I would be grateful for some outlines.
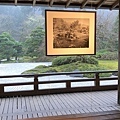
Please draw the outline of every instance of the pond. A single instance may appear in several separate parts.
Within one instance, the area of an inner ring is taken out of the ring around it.
[[[18,75],[25,71],[26,70],[28,70],[40,65],[47,65],[45,66],[51,65],[51,62],[40,62],[38,63],[14,63],[0,64],[0,75]]]

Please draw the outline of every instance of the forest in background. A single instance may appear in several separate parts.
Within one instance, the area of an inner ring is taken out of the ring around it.
[[[51,61],[53,57],[47,57],[45,54],[45,9],[55,9],[59,10],[58,8],[49,8],[41,7],[21,6],[1,6],[0,9],[0,57],[0,61],[6,60],[9,61],[15,58],[15,61],[22,62],[26,61],[30,62],[47,61]],[[100,59],[113,60],[117,59],[118,57],[117,52],[118,54],[118,30],[119,18],[118,11],[101,10],[97,10],[97,17],[96,40],[96,46],[97,54],[95,57]],[[80,10],[78,9],[69,9],[72,10]],[[61,7],[60,10],[63,10]],[[63,9],[65,10],[67,10],[67,9]]]

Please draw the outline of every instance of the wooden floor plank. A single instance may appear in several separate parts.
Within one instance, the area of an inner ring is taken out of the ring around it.
[[[9,105],[8,110],[8,114],[11,113],[13,113],[13,98],[9,98]]]
[[[64,96],[57,95],[57,99],[59,104],[62,105],[63,109],[68,108],[70,108],[69,104],[67,102],[65,98],[64,100]]]
[[[88,92],[83,94],[85,95],[85,96],[89,98],[91,98],[91,105],[98,105],[96,106],[103,104],[104,104],[104,100],[100,100],[102,99],[97,95],[98,96],[93,95],[97,93],[92,94],[94,93],[91,93],[91,96]]]
[[[30,100],[29,102],[29,97],[25,97],[26,105],[26,111],[30,112],[31,111]]]
[[[96,99],[98,98],[94,95],[96,93],[92,92],[94,93],[91,92],[91,94],[88,92],[84,92],[84,100],[85,98],[89,100],[88,101],[92,102],[90,103],[91,107],[93,104],[93,106],[97,106],[101,104],[103,104],[103,103],[100,99]],[[95,96],[95,100],[94,98]]]
[[[74,98],[76,102],[76,104],[80,107],[82,106],[83,107],[88,104],[85,103],[85,105],[81,95],[80,97],[75,95],[77,94],[75,93],[71,94],[70,94],[72,98]],[[79,104],[80,105],[78,105],[78,104]]]
[[[61,100],[63,100],[66,105],[67,108],[71,108],[74,107],[73,103],[72,105],[69,99],[67,98],[66,100],[66,95],[65,94],[61,94],[60,98],[61,96]]]
[[[57,111],[57,115],[61,115],[63,114],[59,111]]]
[[[59,108],[63,107],[61,108],[64,109],[69,107],[67,102],[64,102],[67,100],[63,99],[65,98],[60,95],[55,96],[57,95],[54,95],[54,96],[58,102],[58,104],[61,106]]]
[[[75,94],[68,94],[67,97],[68,95],[68,99],[70,99],[71,103],[75,106],[73,107],[78,107],[76,108],[80,107],[84,107],[85,106],[83,102],[84,100],[83,101],[81,96],[80,98],[75,96]]]
[[[50,101],[53,107],[53,109],[62,109],[62,107],[59,102],[59,100],[58,100],[52,95],[50,95]]]
[[[70,94],[64,94],[64,98],[70,107],[73,108],[78,107],[78,105],[76,105],[76,104],[73,100],[71,96],[68,95]]]
[[[9,103],[10,99],[9,101],[9,98],[6,98],[4,107],[3,114],[4,114],[8,113]]]
[[[1,97],[0,100],[0,104],[1,106],[2,99]]]
[[[38,112],[38,117],[43,117],[42,113]]]
[[[23,119],[28,118],[28,115],[27,114],[23,114],[22,117]]]
[[[35,111],[40,111],[39,103],[38,102],[36,96],[34,96],[33,100],[35,108]]]
[[[6,99],[4,97],[1,102],[0,109],[0,114],[3,114],[5,103]]]
[[[35,104],[33,98],[33,96],[29,96],[29,98],[31,109],[32,112],[36,111]],[[33,118],[36,117],[38,117],[37,114],[38,113],[34,113],[32,114]]]
[[[17,119],[17,109],[18,108],[17,104],[18,106],[17,101],[18,103],[17,98],[19,97],[13,97],[13,114],[14,112],[13,119],[17,120],[15,119]]]
[[[31,112],[31,109],[29,97],[25,97],[26,104],[27,112]],[[33,117],[31,113],[28,113],[28,118],[32,118]]]
[[[18,114],[17,117],[17,119],[22,119],[23,118],[21,114]]]
[[[53,109],[53,106],[50,101],[51,99],[48,95],[44,95],[46,96],[43,96],[44,102],[45,100],[47,107],[48,105],[49,110]]]
[[[21,104],[22,110],[23,112],[27,111],[27,109],[25,97],[21,97]]]
[[[40,96],[41,101],[45,109],[46,110],[50,110],[46,102],[44,95],[42,96]]]
[[[84,110],[79,108],[78,111],[79,109],[80,113],[85,113],[85,111]]]
[[[60,108],[63,109],[67,107],[65,103],[65,102],[62,101],[61,97],[59,97],[58,93],[57,95],[53,95],[53,96],[56,100],[57,101],[58,109]]]
[[[102,99],[100,98],[105,98],[103,100],[107,102],[105,103],[112,104],[110,103],[115,103],[116,102],[116,98],[115,97],[113,97],[117,95],[111,96],[110,97],[111,93],[110,95],[108,91],[107,95],[105,91],[104,90],[101,94],[101,92],[97,92],[100,97],[98,98]],[[115,98],[114,99],[114,100],[111,99]],[[110,92],[111,92],[111,91],[110,90]],[[95,92],[95,94],[96,94],[96,93]],[[93,96],[94,96],[94,95],[93,94]]]
[[[83,93],[82,94],[78,93],[73,93],[75,94],[75,98],[79,98],[78,102],[81,101],[82,102],[82,106],[90,106],[91,104],[91,100],[90,98],[86,98],[85,97]],[[88,100],[89,99],[90,99],[90,101]]]
[[[7,120],[7,116],[3,116],[1,120]]]
[[[12,120],[13,116],[11,115],[10,114],[7,118],[7,120]]]
[[[37,100],[40,110],[45,110],[44,106],[39,96],[35,96]]]

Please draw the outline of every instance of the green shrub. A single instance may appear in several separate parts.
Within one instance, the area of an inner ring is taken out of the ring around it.
[[[82,63],[96,64],[98,64],[98,60],[94,57],[88,56],[59,56],[61,57],[54,58],[52,62],[52,66],[57,66],[67,64],[73,63],[79,61]]]
[[[102,52],[104,53],[98,52],[96,56],[96,57],[101,60],[117,60],[118,59],[118,55],[117,51],[115,52]]]
[[[83,61],[80,61],[84,63],[94,64],[98,64],[98,60],[94,57],[89,56],[85,56],[84,58],[83,56]]]
[[[70,63],[75,62],[75,58],[74,60],[73,57],[67,56],[59,56],[61,57],[54,58],[52,62],[52,66],[57,66],[65,64],[69,64]]]

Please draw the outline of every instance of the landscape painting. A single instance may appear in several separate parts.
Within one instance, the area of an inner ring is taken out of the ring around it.
[[[95,54],[95,45],[96,39],[95,41],[96,35],[96,13],[94,12],[89,12],[67,11],[63,11],[57,10],[59,11],[50,10],[46,10],[45,14],[46,24],[46,55],[69,55],[88,54]]]
[[[89,46],[89,19],[79,18],[53,18],[53,46],[55,48],[88,48]]]

